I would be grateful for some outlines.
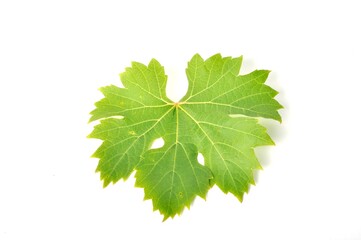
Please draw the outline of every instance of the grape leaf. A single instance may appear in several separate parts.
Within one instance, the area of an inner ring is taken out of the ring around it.
[[[197,53],[190,61],[186,70],[189,86],[187,94],[178,102],[174,103],[166,95],[166,85],[167,77],[162,66],[154,58],[147,66],[135,61],[120,75],[124,88],[111,85],[100,89],[104,95],[103,99],[96,103],[96,109],[91,112],[91,121],[100,120],[89,137],[104,141],[92,156],[100,159],[97,168],[105,187],[122,179],[126,180],[135,169],[136,186],[144,188],[145,199],[152,199],[154,209],[164,215],[164,220],[181,213],[185,206],[189,208],[196,195],[205,198],[208,190],[215,184],[225,193],[230,192],[241,201],[250,184],[254,184],[253,171],[261,168],[254,152],[254,147],[274,144],[263,126],[258,123],[257,117],[267,118],[282,121],[278,111],[282,107],[274,98],[278,93],[264,83],[270,72],[266,70],[257,70],[245,75],[239,75],[242,58],[221,57],[220,53],[204,60]],[[156,138],[163,138],[165,146],[155,149],[149,149]],[[204,164],[200,164],[197,159],[198,153],[204,155]]]

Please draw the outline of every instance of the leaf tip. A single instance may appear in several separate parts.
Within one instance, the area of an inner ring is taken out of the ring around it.
[[[240,55],[240,56],[233,59],[237,61],[241,64],[239,65],[241,65],[243,61],[243,55]]]
[[[222,58],[222,55],[219,53],[217,53],[215,54],[209,58]]]
[[[108,86],[102,86],[104,87],[99,87],[98,90],[99,91],[105,96],[105,93]]]
[[[277,112],[277,115],[275,120],[279,122],[281,124],[282,123],[282,119],[281,115]]]
[[[244,194],[243,192],[236,196],[236,197],[240,202],[241,204],[243,202],[243,198]]]
[[[103,183],[103,188],[106,188],[110,183],[110,181],[108,181],[104,180]]]
[[[169,217],[169,215],[163,215],[163,219],[162,222],[165,222]]]
[[[147,68],[147,66],[142,63],[136,61],[132,61],[131,64],[131,68]]]
[[[88,125],[89,124],[96,120],[93,114],[89,119],[88,121]]]
[[[195,61],[199,61],[203,62],[204,60],[199,53],[196,53],[191,59],[189,63]]]
[[[269,145],[271,146],[275,146],[276,144],[270,136],[269,141]]]
[[[153,58],[149,61],[148,68],[149,68],[154,65],[155,66],[160,66],[161,65],[159,61],[154,58]]]
[[[98,169],[97,167],[96,172],[100,172],[100,180],[104,182],[103,183],[102,187],[105,188],[111,183],[111,180],[102,174],[99,168]]]

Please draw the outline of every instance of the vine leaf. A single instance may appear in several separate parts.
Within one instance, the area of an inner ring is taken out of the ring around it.
[[[255,147],[275,144],[264,129],[258,122],[258,117],[282,121],[278,111],[282,106],[273,98],[278,94],[275,90],[264,84],[269,74],[268,70],[257,70],[245,75],[239,75],[242,58],[221,57],[220,53],[205,60],[197,53],[190,61],[186,70],[189,83],[188,93],[178,102],[172,102],[166,95],[166,87],[167,77],[162,66],[155,59],[151,60],[148,66],[135,62],[120,75],[124,88],[111,85],[100,89],[105,97],[95,104],[96,108],[91,113],[90,121],[100,120],[89,136],[104,141],[92,156],[100,159],[97,168],[105,187],[122,179],[126,180],[135,169],[136,186],[144,188],[145,198],[153,201],[154,210],[159,210],[164,216],[164,220],[181,213],[185,206],[189,208],[196,195],[205,198],[208,190],[215,184],[225,193],[230,192],[241,201],[250,184],[254,184],[253,171],[261,168],[254,152]],[[151,146],[156,138],[163,138],[165,144],[160,148],[151,150]],[[204,164],[200,164],[197,159],[198,153],[204,155]],[[239,114],[235,118],[232,114]]]

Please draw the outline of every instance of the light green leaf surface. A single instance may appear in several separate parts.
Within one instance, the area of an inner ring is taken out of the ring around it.
[[[215,55],[204,61],[197,53],[189,63],[186,71],[189,82],[188,93],[176,104],[168,98],[165,91],[167,78],[161,65],[154,58],[147,66],[135,62],[120,75],[124,88],[112,86],[100,88],[105,97],[96,104],[96,109],[91,112],[91,121],[100,120],[89,137],[104,141],[92,157],[99,158],[98,170],[104,183],[104,187],[121,179],[127,179],[132,172],[136,171],[136,186],[144,188],[145,198],[153,201],[154,210],[159,210],[165,219],[181,213],[185,206],[189,208],[196,195],[205,198],[208,190],[214,183],[225,193],[231,192],[241,201],[250,184],[254,184],[253,171],[261,168],[254,152],[254,147],[274,144],[264,128],[255,117],[267,118],[282,121],[278,111],[282,107],[274,98],[278,92],[264,84],[270,71],[258,70],[246,75],[239,75],[242,58],[222,58],[220,54]],[[161,137],[164,139],[165,145],[157,149],[150,149],[154,140]],[[198,152],[204,156],[204,165],[199,163],[197,159]],[[237,118],[231,115],[239,114]]]

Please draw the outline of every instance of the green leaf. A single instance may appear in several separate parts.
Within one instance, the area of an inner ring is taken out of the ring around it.
[[[104,187],[121,179],[127,179],[132,172],[136,171],[136,186],[144,188],[145,198],[153,201],[154,210],[159,210],[164,216],[164,220],[181,213],[185,206],[189,208],[196,195],[205,198],[208,190],[215,184],[225,193],[230,192],[241,201],[250,184],[254,184],[253,171],[261,168],[253,149],[259,146],[274,145],[265,128],[258,123],[257,117],[267,118],[282,121],[278,111],[282,106],[273,98],[278,94],[275,90],[264,84],[269,74],[268,70],[257,70],[245,75],[239,75],[242,58],[223,58],[219,53],[204,61],[197,53],[189,63],[186,72],[189,82],[188,93],[176,104],[168,98],[165,91],[167,78],[161,65],[155,59],[151,60],[148,66],[135,62],[120,75],[124,88],[112,86],[100,88],[105,97],[96,104],[96,109],[91,112],[91,121],[100,120],[89,137],[104,141],[92,156],[100,159],[97,169],[104,183]],[[149,149],[156,138],[163,138],[165,145],[157,149]],[[198,152],[204,156],[204,165],[197,161]]]

